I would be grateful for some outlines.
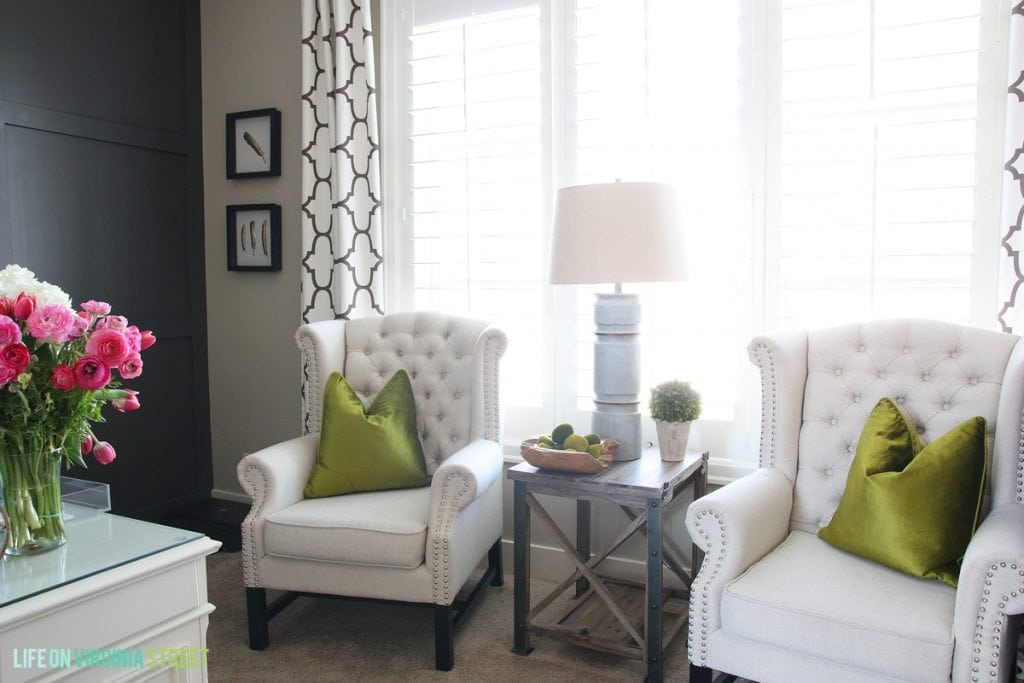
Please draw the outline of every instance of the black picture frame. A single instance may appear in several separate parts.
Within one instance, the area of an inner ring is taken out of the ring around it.
[[[281,117],[279,109],[268,108],[226,114],[225,124],[226,152],[227,179],[238,179],[280,176]]]
[[[227,205],[226,210],[227,248],[227,268],[231,271],[281,271],[281,206],[276,204],[246,204],[244,205]]]

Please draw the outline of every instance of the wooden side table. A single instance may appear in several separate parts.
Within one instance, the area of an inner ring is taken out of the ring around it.
[[[648,681],[661,681],[663,674],[663,636],[674,637],[686,622],[685,612],[672,623],[667,634],[663,632],[663,567],[667,566],[688,587],[692,582],[692,575],[684,566],[681,553],[662,533],[665,507],[690,485],[694,486],[694,499],[706,494],[708,452],[688,452],[683,461],[662,462],[657,449],[646,449],[638,460],[615,463],[597,474],[578,474],[539,469],[525,463],[509,468],[508,475],[514,482],[514,653],[524,655],[531,653],[529,632],[545,632],[589,647],[617,653],[645,661]],[[638,530],[646,536],[647,542],[644,612],[642,629],[637,627],[609,590],[608,580],[597,573],[596,567]],[[596,594],[603,601],[635,644],[628,646],[591,635],[588,630],[536,624],[533,620],[575,582],[576,600],[582,601]],[[536,515],[554,535],[576,567],[575,572],[535,605],[530,604],[530,526],[532,513]],[[604,548],[592,556],[590,546],[590,505],[592,500],[604,500],[619,506],[630,520],[627,526]],[[537,493],[577,499],[577,524],[575,545],[563,532],[535,497]],[[691,552],[691,569],[696,573],[703,556],[695,546]]]

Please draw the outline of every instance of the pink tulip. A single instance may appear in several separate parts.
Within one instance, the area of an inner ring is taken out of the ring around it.
[[[112,400],[111,403],[114,408],[121,412],[127,412],[136,410],[140,408],[140,403],[137,397],[138,392],[134,390],[126,389],[124,391],[129,392],[129,395],[122,398]]]
[[[82,455],[88,455],[93,449],[94,443],[92,437],[87,434],[80,446],[80,450]]]
[[[28,319],[30,315],[35,312],[37,304],[35,296],[28,295],[23,292],[18,295],[12,306],[12,310],[13,316],[17,319],[24,320]]]
[[[5,315],[10,315],[13,309],[13,302],[10,298],[6,297],[0,297],[0,314]]]
[[[145,350],[152,346],[157,340],[157,339],[150,330],[143,330],[141,333],[141,339],[140,350]]]
[[[106,465],[113,461],[116,457],[116,453],[112,445],[107,442],[102,441],[97,443],[96,443],[93,449],[93,457],[102,465]]]

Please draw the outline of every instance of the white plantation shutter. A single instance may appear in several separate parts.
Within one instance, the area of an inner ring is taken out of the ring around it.
[[[779,327],[803,327],[850,320],[909,315],[966,322],[971,319],[971,292],[986,274],[972,271],[975,230],[975,190],[981,0],[878,2],[867,0],[821,1],[782,0],[778,18],[779,83],[769,107],[776,107],[778,128],[769,160],[768,178],[778,177],[773,211],[769,212],[769,277],[766,301],[769,323]]]
[[[763,328],[814,327],[870,317],[921,316],[993,326],[999,230],[991,206],[1002,162],[994,157],[995,104],[1002,106],[1006,83],[987,75],[1005,54],[994,4],[975,0],[745,0],[692,3],[669,0],[400,0],[385,4],[383,100],[387,198],[389,310],[429,307],[493,319],[508,331],[511,345],[503,363],[507,448],[514,453],[518,439],[566,419],[585,429],[592,406],[593,292],[612,288],[549,286],[545,282],[552,199],[557,188],[580,183],[650,180],[675,184],[684,203],[690,281],[623,286],[643,297],[643,404],[650,385],[673,377],[691,381],[704,396],[704,414],[690,439],[716,457],[754,462],[760,387],[745,355],[747,341]]]
[[[541,97],[540,13],[537,4],[489,2],[483,12],[468,11],[465,3],[414,3],[404,62],[407,96],[405,143],[408,152],[403,169],[404,196],[400,250],[403,255],[400,307],[461,313],[495,321],[515,339],[502,363],[506,369],[503,393],[505,404],[539,410],[544,388],[536,376],[537,359],[544,356],[541,338],[544,278],[541,180],[543,176]]]

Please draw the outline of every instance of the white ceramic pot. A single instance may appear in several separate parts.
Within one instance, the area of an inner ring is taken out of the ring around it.
[[[685,455],[692,421],[684,422],[667,422],[655,420],[658,442],[662,460],[669,461],[682,461]]]

